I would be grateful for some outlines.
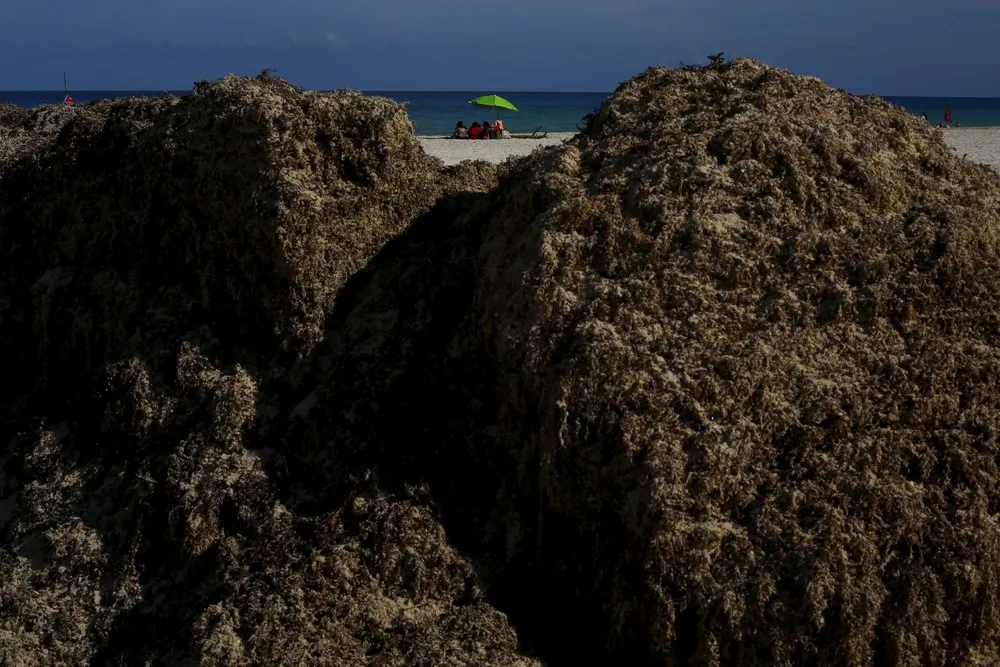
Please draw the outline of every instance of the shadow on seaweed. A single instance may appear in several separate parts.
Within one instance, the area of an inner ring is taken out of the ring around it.
[[[492,195],[460,194],[445,200],[390,243],[344,287],[327,322],[322,391],[307,420],[292,427],[282,444],[287,468],[271,475],[283,485],[285,500],[300,516],[338,511],[348,522],[351,502],[360,485],[376,484],[382,492],[405,498],[415,488],[425,488],[451,543],[475,562],[484,582],[488,601],[506,614],[516,629],[524,650],[555,667],[591,663],[644,665],[639,649],[608,652],[603,647],[603,614],[596,595],[584,600],[554,568],[565,568],[565,550],[510,560],[505,554],[504,526],[509,523],[499,512],[515,504],[526,534],[534,534],[537,504],[516,499],[532,498],[532,492],[514,488],[518,464],[497,439],[497,372],[481,350],[474,304],[480,233]],[[574,533],[572,525],[562,527],[567,538]]]
[[[351,503],[356,494],[387,494],[433,507],[452,544],[477,565],[488,601],[508,615],[525,650],[555,667],[587,663],[644,665],[640,651],[605,651],[600,595],[580,595],[571,577],[559,575],[566,549],[537,554],[525,548],[513,559],[505,551],[511,510],[520,515],[524,534],[534,534],[536,506],[530,489],[516,489],[517,462],[501,443],[497,431],[497,373],[482,350],[474,301],[481,228],[493,195],[462,193],[446,198],[394,240],[345,285],[327,322],[325,343],[303,362],[293,389],[287,379],[265,379],[259,394],[282,397],[276,409],[282,416],[249,438],[257,446],[277,453],[263,460],[267,476],[296,518],[288,540],[307,543],[319,517],[334,511],[348,534],[358,528]],[[224,570],[219,542],[194,555],[174,525],[178,491],[166,484],[172,457],[209,417],[198,403],[178,412],[185,417],[142,430],[133,423],[137,416],[120,413],[136,399],[112,392],[134,390],[127,385],[88,389],[79,384],[84,374],[79,362],[59,368],[67,391],[87,398],[64,409],[52,402],[41,412],[49,424],[65,421],[76,444],[68,449],[102,469],[91,478],[97,487],[118,474],[126,480],[118,487],[84,489],[74,513],[101,536],[110,561],[101,580],[105,599],[115,599],[116,575],[133,561],[137,567],[135,603],[101,627],[90,628],[99,646],[91,665],[142,663],[196,643],[192,621],[231,592],[217,574]],[[231,506],[222,505],[220,532],[229,537],[261,539]],[[94,504],[101,495],[127,505],[119,509],[134,524],[125,539]],[[222,369],[241,359],[225,346],[240,339],[241,332],[228,330],[223,322],[208,321],[209,328],[224,335],[213,351]],[[151,374],[175,383],[175,354],[163,352],[146,360]],[[305,419],[287,417],[317,384],[319,398]],[[144,496],[142,479],[156,480]],[[560,530],[568,540],[574,532],[569,524]],[[266,558],[265,544],[253,558]],[[267,515],[263,505],[254,516]],[[549,539],[563,539],[553,530]]]

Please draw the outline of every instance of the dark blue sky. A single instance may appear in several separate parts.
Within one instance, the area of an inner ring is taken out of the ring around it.
[[[281,0],[0,0],[0,90],[61,88],[62,71],[69,71],[71,89],[187,89],[196,80],[275,67],[280,75],[305,87],[380,90],[537,90],[608,91],[648,65],[703,61],[706,54],[724,50],[728,56],[744,55],[815,76],[859,94],[1000,97],[995,43],[1000,32],[1000,3],[996,0],[713,0],[464,0]]]

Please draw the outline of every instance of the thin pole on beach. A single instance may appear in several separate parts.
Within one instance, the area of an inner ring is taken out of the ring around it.
[[[68,92],[68,88],[66,72],[64,70],[63,74],[64,88],[64,97],[63,104],[75,104],[75,101],[69,96]]]

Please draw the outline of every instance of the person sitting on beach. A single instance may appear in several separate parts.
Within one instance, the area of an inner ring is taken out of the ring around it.
[[[451,138],[456,139],[468,139],[468,132],[464,125],[463,121],[459,121],[456,126],[453,133]]]
[[[478,122],[473,122],[467,133],[469,139],[482,139],[482,128]]]
[[[481,138],[488,139],[493,139],[493,129],[489,121],[484,121],[482,126],[483,130],[483,137]]]
[[[497,119],[494,124],[494,131],[498,139],[499,138],[510,138],[510,133],[504,128],[503,121],[499,119]]]

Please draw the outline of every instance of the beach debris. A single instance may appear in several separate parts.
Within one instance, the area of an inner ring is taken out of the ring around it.
[[[1000,343],[997,339],[1000,177],[956,157],[924,122],[879,99],[855,97],[811,79],[742,59],[696,70],[652,68],[618,87],[575,141],[519,160],[498,188],[455,209],[440,208],[413,224],[367,267],[327,330],[329,355],[308,436],[289,438],[289,454],[323,497],[339,498],[340,467],[377,466],[386,489],[424,479],[454,538],[481,564],[493,600],[516,622],[520,636],[547,659],[647,665],[941,665],[998,663],[1000,575],[1000,479],[993,434],[1000,424]],[[355,442],[336,462],[323,454],[328,442]]]
[[[308,416],[326,318],[347,281],[442,194],[491,189],[496,168],[468,165],[450,171],[424,153],[402,108],[389,100],[351,92],[319,93],[300,90],[277,78],[228,77],[201,84],[184,99],[131,99],[24,110],[0,108],[0,339],[7,351],[0,397],[0,571],[0,662],[7,664],[306,664],[315,665],[490,664],[529,667],[510,622],[484,599],[474,565],[453,546],[418,484],[396,496],[380,489],[377,476],[351,470],[354,485],[325,514],[311,509],[311,489],[289,475],[280,436]]]
[[[516,481],[508,481],[504,514],[517,517],[522,541],[513,562],[546,570],[534,598],[555,600],[549,610],[591,608],[610,647],[662,664],[749,665],[991,664],[1000,661],[1000,477],[993,433],[1000,419],[1000,342],[995,335],[1000,289],[994,268],[1000,260],[1000,178],[989,169],[960,160],[924,122],[875,97],[857,98],[822,83],[748,60],[694,70],[652,68],[620,86],[572,144],[535,155],[503,184],[484,223],[476,286],[477,320],[496,378],[500,450],[517,458]]]
[[[496,164],[482,160],[466,160],[456,165],[444,167],[440,173],[440,187],[444,194],[456,194],[465,192],[482,193],[490,190],[497,185],[502,175],[506,172],[507,168],[506,164]]]
[[[512,134],[511,137],[514,138],[542,139],[547,137],[549,131],[543,131],[543,126],[539,125],[529,134]]]
[[[473,162],[448,170],[419,151],[399,107],[360,96],[311,97],[278,80],[225,79],[196,89],[206,106],[111,106],[89,121],[87,107],[58,111],[59,132],[1,128],[0,248],[17,245],[12,263],[0,263],[1,337],[17,380],[4,389],[0,575],[8,582],[0,642],[42,662],[424,664],[849,665],[986,665],[1000,663],[1000,479],[995,442],[1000,423],[1000,282],[1000,176],[947,150],[939,132],[879,98],[857,98],[813,79],[741,59],[695,68],[651,68],[620,86],[572,141],[492,169]],[[341,128],[335,142],[319,138],[327,125]]]

